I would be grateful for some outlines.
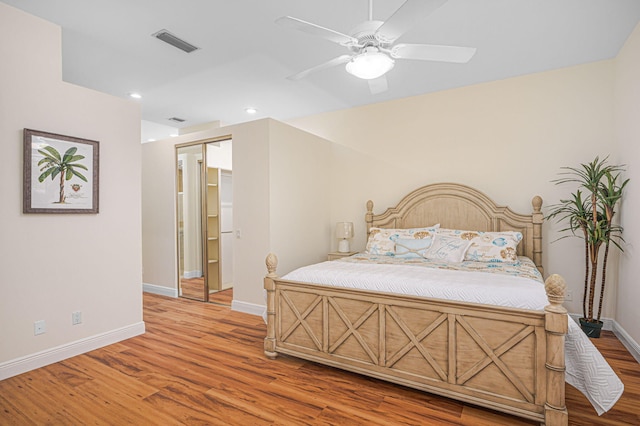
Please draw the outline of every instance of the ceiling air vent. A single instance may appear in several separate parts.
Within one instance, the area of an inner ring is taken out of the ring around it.
[[[171,45],[187,53],[190,53],[194,51],[199,49],[199,48],[181,39],[167,31],[168,30],[163,29],[151,35],[157,38],[162,41]]]
[[[176,117],[172,117],[167,119],[170,121],[172,121],[178,123],[182,123],[186,121],[187,120],[180,118]]]

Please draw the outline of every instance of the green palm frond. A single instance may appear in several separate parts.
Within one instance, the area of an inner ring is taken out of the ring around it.
[[[77,176],[79,178],[85,182],[88,182],[87,178],[80,173],[78,172],[74,169],[69,169],[72,171],[73,175]]]
[[[85,156],[81,155],[73,155],[75,156],[71,156],[68,160],[64,160],[64,162],[69,163],[74,163],[85,158]]]
[[[59,162],[62,161],[60,154],[56,149],[51,146],[48,145],[43,148],[43,149],[49,152],[52,157]],[[43,154],[44,155],[48,155],[45,153],[41,150],[37,151]]]
[[[54,168],[49,168],[46,170],[38,177],[38,181],[42,183],[48,176],[52,174],[55,170]]]
[[[42,161],[51,162],[55,164],[60,164],[61,162],[61,160],[49,154],[49,153],[42,150],[38,150],[38,151],[42,156],[43,154],[43,160],[40,161]]]
[[[70,160],[77,151],[77,148],[75,147],[70,147],[65,153],[62,159],[62,162],[66,163],[70,162]]]
[[[85,166],[81,164],[69,164],[68,167],[77,168],[78,168],[89,171],[87,170],[89,169]]]

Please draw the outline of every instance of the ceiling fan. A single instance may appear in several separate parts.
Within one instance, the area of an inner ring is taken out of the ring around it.
[[[346,71],[359,78],[368,80],[371,92],[375,94],[387,90],[386,73],[394,67],[395,59],[405,59],[460,63],[467,63],[476,52],[476,48],[438,45],[394,43],[399,38],[422,19],[443,5],[448,0],[407,0],[385,22],[373,20],[372,4],[374,0],[369,0],[369,19],[355,27],[348,35],[290,16],[279,17],[275,22],[280,25],[323,38],[346,47],[350,52],[287,77],[291,80],[299,80],[311,74],[328,68],[346,63]]]

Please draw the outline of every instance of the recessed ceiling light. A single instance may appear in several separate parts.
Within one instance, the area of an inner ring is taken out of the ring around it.
[[[257,109],[253,107],[247,107],[246,109],[245,107],[245,112],[249,114],[253,114],[257,113]]]
[[[142,98],[141,94],[134,92],[130,93],[129,92],[129,96],[132,98],[136,99],[140,99]]]
[[[152,142],[156,141],[156,139],[152,138],[151,138],[146,141],[148,142]]]

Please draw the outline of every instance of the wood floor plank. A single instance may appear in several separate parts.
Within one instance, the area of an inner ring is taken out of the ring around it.
[[[418,425],[523,426],[536,423],[423,392],[286,356],[271,361],[264,356],[262,343],[267,329],[261,318],[232,311],[227,307],[189,300],[144,294],[145,334],[27,373],[0,382],[0,425],[110,425],[117,424],[156,425]],[[593,340],[625,384],[625,393],[611,411],[599,417],[584,396],[570,385],[565,386],[570,426],[617,425],[640,425],[640,367],[612,333],[604,331],[602,338]]]

